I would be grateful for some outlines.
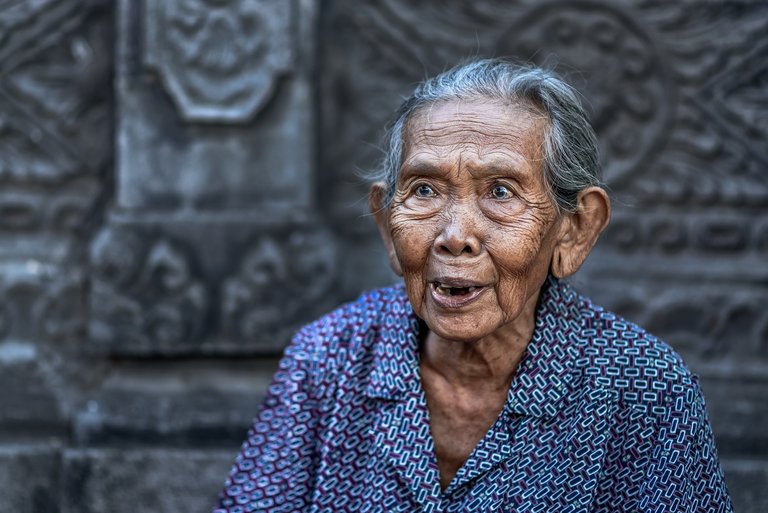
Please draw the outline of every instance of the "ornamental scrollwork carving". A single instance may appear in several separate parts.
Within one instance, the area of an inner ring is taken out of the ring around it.
[[[673,113],[674,84],[669,79],[664,64],[647,33],[620,9],[614,9],[608,3],[588,2],[579,3],[557,2],[542,5],[529,10],[498,40],[497,53],[556,66],[583,95],[590,120],[600,139],[601,160],[608,181],[612,184],[623,181],[650,163],[669,132]]]
[[[291,20],[291,2],[280,0],[245,0],[241,1],[185,0],[170,2],[163,0],[146,0],[144,60],[147,66],[156,69],[184,120],[194,122],[220,122],[241,123],[252,119],[269,99],[279,76],[290,70],[292,55]]]
[[[192,340],[202,340],[207,304],[204,283],[196,278],[191,261],[179,245],[164,238],[155,239],[129,230],[106,229],[97,236],[91,247],[91,268],[92,274],[90,338],[95,342],[116,349],[123,341],[128,351],[141,351],[145,353],[173,351],[180,343]]]
[[[247,340],[257,338],[262,333],[281,329],[307,316],[301,314],[304,309],[315,310],[318,303],[322,304],[335,277],[335,246],[331,236],[326,230],[315,229],[296,231],[287,237],[281,237],[271,234],[262,234],[245,251],[236,273],[225,281],[222,287],[221,317],[224,331],[230,338]]]
[[[28,260],[4,266],[0,275],[0,340],[7,338],[12,340],[24,342],[43,342],[62,343],[82,340],[86,323],[85,290],[84,275],[81,268],[66,268],[37,259]]]

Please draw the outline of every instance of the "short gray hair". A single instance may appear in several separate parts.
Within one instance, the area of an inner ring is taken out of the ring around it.
[[[484,99],[515,103],[523,107],[531,107],[546,115],[549,121],[544,140],[544,171],[555,203],[561,211],[574,212],[577,208],[577,194],[589,186],[602,186],[596,136],[578,97],[578,92],[551,71],[527,65],[517,64],[506,59],[496,58],[475,61],[455,67],[421,83],[401,105],[385,136],[384,149],[385,154],[373,177],[374,181],[383,181],[387,187],[384,208],[390,205],[394,194],[403,157],[404,138],[408,122],[419,110],[439,102],[458,100]]]

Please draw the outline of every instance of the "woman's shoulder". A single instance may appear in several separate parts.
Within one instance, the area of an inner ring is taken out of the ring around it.
[[[667,343],[636,324],[594,303],[584,296],[579,296],[579,308],[582,326],[579,336],[577,367],[597,385],[617,392],[622,401],[650,412],[659,406],[681,399],[689,405],[694,403],[700,394],[697,376],[692,373],[678,353]]]
[[[318,382],[332,380],[334,375],[352,363],[358,363],[369,358],[380,337],[380,331],[394,325],[407,327],[411,311],[403,285],[395,285],[363,292],[357,299],[341,305],[327,314],[301,328],[294,337],[285,354],[299,354]]]
[[[350,345],[358,335],[379,329],[388,317],[408,315],[408,301],[402,284],[365,291],[357,299],[343,304],[327,314],[301,328],[297,333],[297,337],[311,338],[316,345],[323,346]]]

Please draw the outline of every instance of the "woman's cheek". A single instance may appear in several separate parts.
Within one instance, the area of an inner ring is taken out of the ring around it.
[[[409,271],[420,271],[426,264],[427,259],[434,240],[431,236],[431,224],[427,221],[420,221],[418,222],[406,223],[393,226],[392,235],[393,241],[397,255],[404,272]]]

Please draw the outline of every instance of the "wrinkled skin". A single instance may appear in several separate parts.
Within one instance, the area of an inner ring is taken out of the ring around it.
[[[498,416],[506,398],[507,390],[532,335],[539,292],[549,272],[560,278],[573,274],[585,259],[608,220],[611,207],[603,190],[592,186],[579,195],[579,209],[575,214],[559,213],[542,171],[542,147],[548,119],[531,108],[489,101],[440,102],[413,115],[405,133],[404,158],[391,206],[383,209],[384,185],[374,184],[369,199],[394,270],[403,277],[412,309],[429,327],[421,352],[421,376],[430,412],[430,421],[443,488],[447,485]]]

